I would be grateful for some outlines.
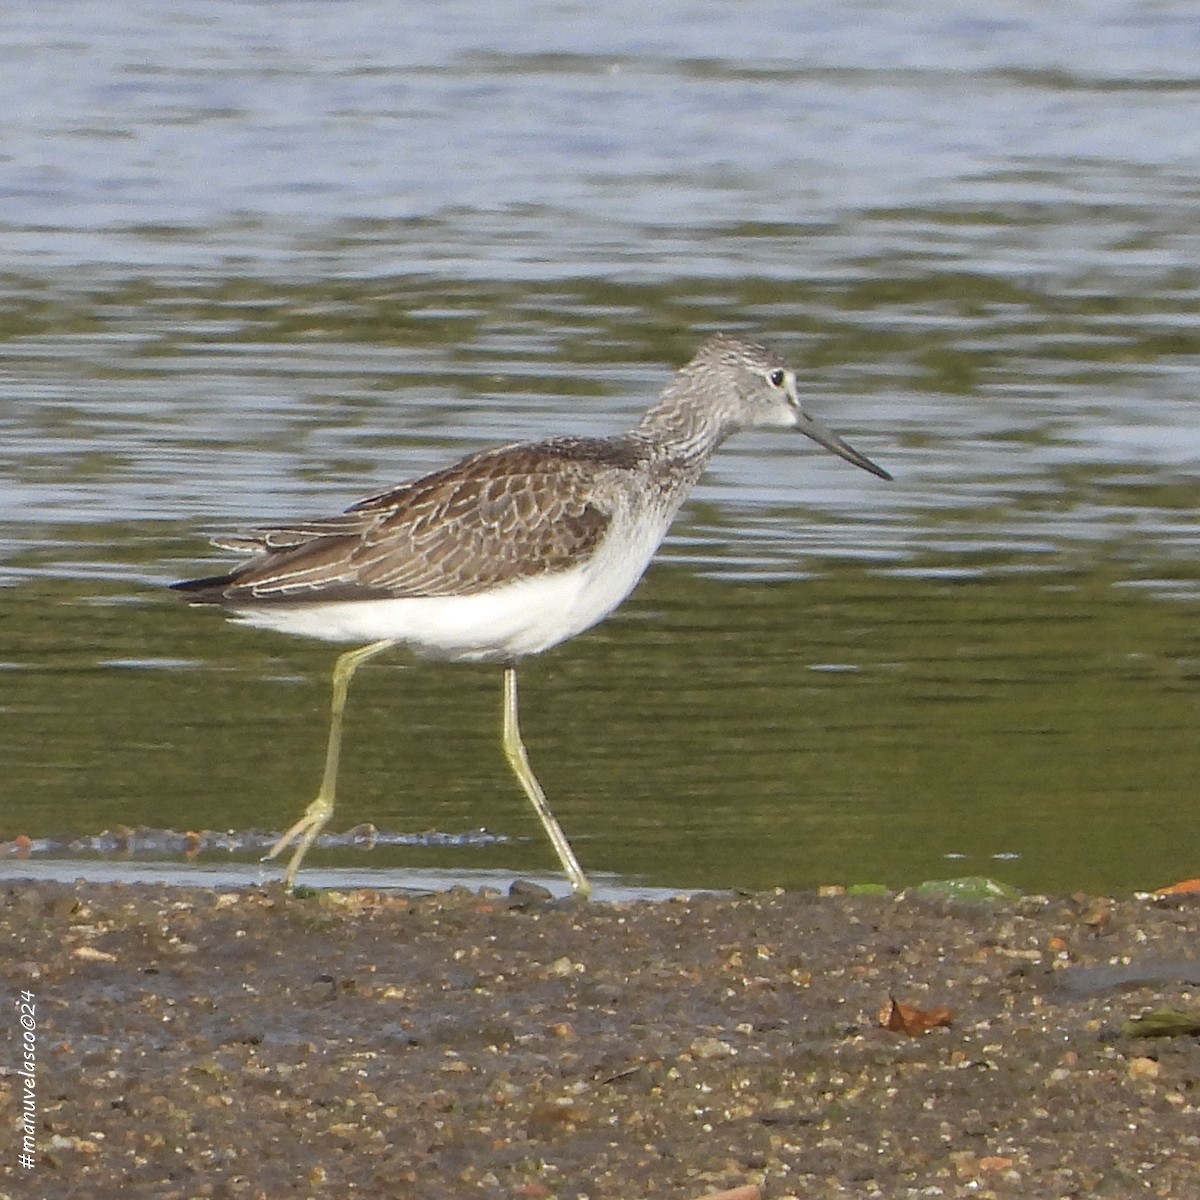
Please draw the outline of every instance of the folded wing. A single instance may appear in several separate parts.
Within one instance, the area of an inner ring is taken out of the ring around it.
[[[362,500],[340,515],[259,528],[246,534],[215,539],[217,545],[254,556],[229,574],[174,585],[195,602],[225,604],[299,603],[340,600],[471,595],[524,578],[565,569],[592,554],[611,524],[595,485],[597,468],[626,466],[618,454],[611,463],[598,462],[585,451],[598,443],[562,439],[536,446],[509,446],[472,456],[451,467]]]

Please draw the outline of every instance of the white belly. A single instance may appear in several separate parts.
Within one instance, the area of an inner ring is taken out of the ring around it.
[[[566,571],[527,579],[476,595],[309,603],[295,606],[273,605],[232,610],[236,620],[249,625],[329,641],[361,644],[388,639],[404,643],[420,656],[466,661],[508,660],[539,653],[586,630],[611,613],[635,588],[663,537],[667,523],[666,519],[639,530],[631,538],[614,529],[589,561]]]

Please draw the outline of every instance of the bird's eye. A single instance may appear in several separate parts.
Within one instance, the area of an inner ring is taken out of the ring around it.
[[[776,368],[769,373],[767,377],[768,381],[772,387],[778,388],[782,388],[785,382],[786,375],[783,369]]]

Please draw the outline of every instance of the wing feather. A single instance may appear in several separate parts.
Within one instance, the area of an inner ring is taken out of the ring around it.
[[[230,604],[469,595],[524,578],[563,570],[592,553],[609,530],[612,514],[601,480],[608,471],[635,466],[640,448],[623,440],[558,439],[537,445],[508,446],[474,455],[451,467],[363,499],[336,516],[263,527],[215,543],[255,557],[227,575],[176,585],[195,601]]]

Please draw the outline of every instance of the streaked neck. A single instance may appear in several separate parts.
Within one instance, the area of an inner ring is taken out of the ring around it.
[[[633,435],[651,445],[657,456],[692,465],[699,471],[733,430],[716,406],[697,396],[686,377],[672,385],[646,413],[633,431]]]

